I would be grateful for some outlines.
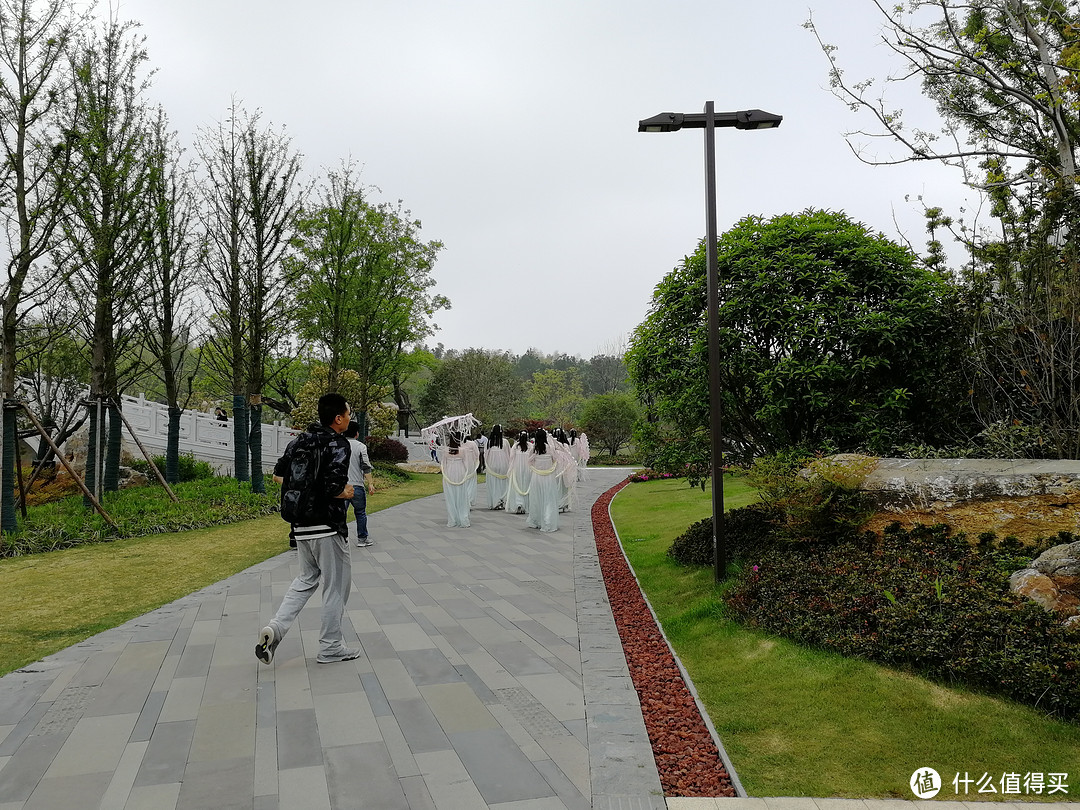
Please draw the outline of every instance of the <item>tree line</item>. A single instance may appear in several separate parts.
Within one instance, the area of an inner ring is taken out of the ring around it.
[[[487,428],[496,423],[502,424],[507,435],[513,435],[513,431],[538,427],[576,427],[585,431],[593,447],[615,455],[630,442],[638,415],[638,408],[624,361],[624,347],[612,344],[588,359],[564,354],[546,355],[533,348],[520,355],[488,349],[444,350],[440,344],[431,353],[431,362],[423,374],[416,375],[409,383],[417,390],[417,409],[421,420],[429,424],[449,415],[472,413]]]
[[[432,315],[450,302],[433,291],[432,271],[442,243],[421,238],[421,224],[401,202],[380,202],[349,161],[307,181],[302,154],[284,131],[234,99],[223,120],[203,126],[189,149],[179,143],[164,108],[151,102],[151,61],[136,22],[96,18],[71,0],[0,0],[0,211],[9,247],[0,303],[2,339],[3,455],[0,477],[0,529],[15,529],[14,488],[17,439],[29,431],[21,403],[34,398],[42,422],[58,444],[88,422],[86,481],[91,493],[117,489],[121,444],[120,396],[136,385],[155,389],[170,410],[166,479],[176,481],[180,414],[211,399],[231,399],[235,477],[262,491],[261,430],[263,407],[286,412],[298,407],[297,390],[313,361],[326,365],[331,389],[345,369],[360,373],[358,412],[378,401],[415,367],[413,347],[433,333]]]

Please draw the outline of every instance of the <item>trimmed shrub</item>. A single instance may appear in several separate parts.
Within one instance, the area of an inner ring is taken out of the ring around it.
[[[689,526],[685,532],[674,540],[666,553],[670,557],[677,562],[684,565],[708,566],[713,564],[713,520],[711,516]]]
[[[726,554],[729,562],[746,557],[751,551],[763,548],[774,542],[781,515],[777,510],[763,504],[757,503],[726,512],[724,518],[724,542]],[[666,555],[682,565],[713,566],[712,516],[693,524],[681,535],[674,540],[668,550]]]
[[[396,463],[408,461],[409,456],[407,447],[395,438],[369,436],[364,440],[368,450],[369,458],[373,463],[377,461],[387,461]]]
[[[374,475],[381,480],[401,482],[410,480],[410,474],[392,462],[386,461],[371,461],[374,468]]]

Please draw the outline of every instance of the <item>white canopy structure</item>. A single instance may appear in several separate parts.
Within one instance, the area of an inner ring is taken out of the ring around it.
[[[475,427],[479,425],[479,421],[470,413],[459,416],[447,417],[421,430],[421,437],[425,442],[429,442],[433,436],[438,436],[441,444],[445,446],[448,442],[448,437],[452,434],[457,434],[463,439],[469,436]]]

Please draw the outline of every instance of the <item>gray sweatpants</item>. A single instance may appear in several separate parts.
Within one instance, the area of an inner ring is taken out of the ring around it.
[[[301,573],[292,583],[270,625],[279,639],[284,637],[304,606],[322,581],[323,595],[320,655],[332,657],[340,654],[345,647],[341,628],[342,618],[351,588],[351,560],[347,536],[335,535],[297,542]]]

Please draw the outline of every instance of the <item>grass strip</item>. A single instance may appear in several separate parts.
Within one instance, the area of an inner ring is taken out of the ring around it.
[[[745,788],[753,796],[794,796],[860,798],[913,798],[908,781],[916,769],[935,768],[945,783],[937,799],[1070,800],[1070,794],[1002,794],[1001,778],[1018,773],[1021,783],[1028,773],[1068,773],[1075,784],[1080,776],[1080,727],[1045,718],[1037,711],[1010,702],[936,684],[874,664],[808,648],[742,626],[728,619],[722,602],[723,586],[715,587],[711,568],[683,568],[665,555],[669,545],[688,525],[711,514],[710,494],[678,480],[637,483],[624,488],[612,502],[611,513],[628,558],[671,643],[684,664]],[[753,501],[753,493],[742,479],[725,481],[725,503],[729,509]],[[955,792],[953,777],[967,773],[974,781],[988,775],[997,793],[979,794],[977,783]]]
[[[136,537],[27,556],[0,560],[0,657],[0,676],[207,586],[288,550],[288,526],[276,515],[209,528]],[[387,486],[368,496],[368,514],[441,491],[441,478],[437,475],[410,474],[410,481]],[[378,520],[372,522],[372,532],[377,536]]]

